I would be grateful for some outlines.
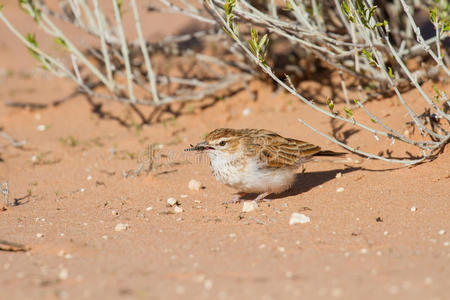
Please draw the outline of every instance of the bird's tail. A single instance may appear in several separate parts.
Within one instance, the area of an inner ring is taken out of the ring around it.
[[[336,152],[328,150],[322,150],[313,155],[314,156],[343,156],[347,154],[348,153],[340,152]]]

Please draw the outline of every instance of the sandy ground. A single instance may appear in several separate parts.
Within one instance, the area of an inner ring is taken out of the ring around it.
[[[286,136],[306,140],[332,150],[341,150],[300,124],[296,118],[301,117],[320,130],[331,134],[333,128],[328,119],[313,113],[290,96],[255,82],[251,89],[258,92],[257,101],[252,101],[248,90],[210,106],[211,99],[197,103],[178,117],[165,113],[160,119],[140,128],[140,119],[129,107],[104,101],[100,114],[81,96],[59,106],[36,111],[6,107],[6,101],[49,102],[72,92],[72,84],[52,77],[33,67],[35,63],[5,28],[0,24],[0,126],[14,138],[28,141],[23,149],[14,148],[5,139],[0,139],[0,182],[9,181],[11,200],[18,204],[0,211],[0,239],[22,243],[32,248],[27,252],[0,252],[0,299],[163,299],[182,298],[199,299],[289,299],[295,298],[388,299],[449,299],[450,281],[450,157],[447,151],[434,161],[411,168],[363,159],[360,164],[347,165],[323,160],[306,165],[306,172],[299,175],[294,188],[263,203],[254,212],[242,213],[242,204],[222,205],[235,192],[213,180],[207,161],[193,154],[186,154],[183,149],[201,140],[204,134],[218,127],[248,128],[268,128]],[[387,148],[394,150],[393,156],[402,156],[409,148],[360,132],[348,136],[348,143],[376,153]],[[407,115],[391,98],[368,104],[371,109],[402,130],[406,130]],[[158,144],[157,163],[161,165],[152,172],[135,177],[123,175],[137,168],[149,145]],[[324,97],[331,89],[306,81],[301,87]],[[310,223],[289,226],[289,218],[296,211],[310,217]],[[404,98],[419,112],[422,105],[416,91],[410,91]],[[176,197],[183,212],[177,213],[166,204],[169,197]],[[201,181],[203,188],[198,191],[188,189],[190,179]],[[15,22],[27,22],[25,16],[18,14]],[[432,83],[426,83],[425,90],[432,95]],[[126,230],[116,231],[117,224],[125,224]],[[142,107],[144,114],[149,115],[153,109]],[[449,92],[449,85],[440,88]],[[351,128],[345,126],[338,134]]]

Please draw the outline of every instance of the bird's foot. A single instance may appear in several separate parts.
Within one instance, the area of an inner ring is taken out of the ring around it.
[[[234,195],[232,199],[224,202],[221,204],[234,204],[239,202],[243,199],[240,199],[247,194],[245,193],[236,193],[238,194]]]
[[[271,201],[264,198],[270,194],[270,192],[266,192],[264,193],[263,193],[257,196],[253,201],[255,201],[257,203],[262,200],[267,201]]]

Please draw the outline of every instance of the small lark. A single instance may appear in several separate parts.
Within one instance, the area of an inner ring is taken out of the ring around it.
[[[290,188],[294,181],[298,167],[309,160],[314,156],[337,156],[345,154],[329,151],[322,151],[319,147],[303,141],[283,137],[272,131],[261,129],[234,129],[222,128],[209,132],[204,141],[184,151],[205,151],[210,158],[213,175],[219,182],[238,190],[238,194],[231,200],[225,203],[238,203],[246,193],[255,193],[260,194],[253,200],[257,202],[272,193],[280,193]]]

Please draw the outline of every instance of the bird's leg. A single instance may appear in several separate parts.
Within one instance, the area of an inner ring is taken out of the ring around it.
[[[233,196],[233,198],[231,200],[223,202],[223,204],[232,204],[240,202],[242,197],[246,195],[246,193],[242,192],[240,192]]]
[[[263,193],[257,196],[253,201],[255,201],[257,203],[262,200],[266,200],[264,198],[270,194],[271,194],[270,192],[267,192]]]

